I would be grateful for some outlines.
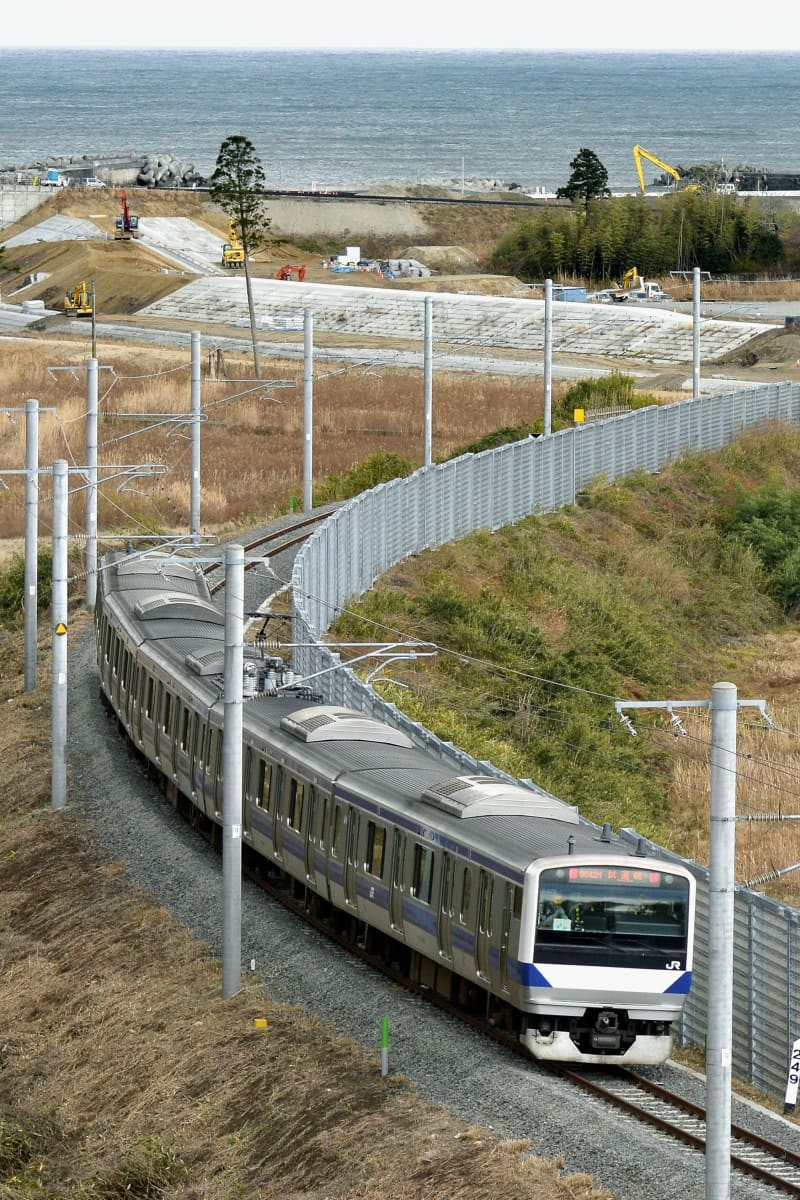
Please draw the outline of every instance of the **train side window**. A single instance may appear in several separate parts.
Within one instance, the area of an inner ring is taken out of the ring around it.
[[[325,849],[328,842],[328,823],[329,815],[327,795],[322,794],[321,799],[321,803],[317,807],[317,815],[318,843],[321,849]]]
[[[259,808],[269,809],[269,797],[270,787],[271,765],[267,763],[265,759],[261,758],[258,762],[257,778],[255,792],[255,803]]]
[[[206,755],[208,728],[208,724],[202,723],[199,728],[196,741],[196,755],[198,766],[202,770],[206,761]]]
[[[338,858],[342,858],[342,847],[343,825],[342,809],[340,804],[336,804],[334,810],[331,837],[331,852],[334,857]]]
[[[386,829],[370,820],[367,827],[367,841],[365,861],[365,870],[375,876],[382,878],[384,866]]]
[[[491,937],[492,925],[491,917],[493,889],[493,877],[483,872],[480,879],[479,898],[479,930]]]
[[[465,925],[469,924],[470,905],[471,895],[471,872],[469,867],[464,867],[462,877],[461,900],[459,915],[460,924]]]
[[[305,796],[305,785],[292,777],[290,781],[288,811],[287,818],[289,826],[296,830],[300,830],[302,826],[303,812]]]
[[[515,886],[513,890],[513,915],[515,919],[521,919],[522,915],[522,899],[523,895],[522,888]]]
[[[186,705],[180,704],[180,727],[179,743],[181,751],[186,753],[189,741],[189,722],[190,710]]]
[[[146,678],[146,683],[144,701],[144,709],[146,717],[151,721],[153,717],[154,701],[154,681],[153,677],[148,675]]]
[[[172,695],[168,689],[164,689],[162,713],[162,728],[164,732],[168,734],[171,730],[173,710],[173,699]]]
[[[429,904],[431,899],[433,875],[433,863],[434,857],[432,851],[417,843],[414,848],[414,858],[411,894],[424,903]]]

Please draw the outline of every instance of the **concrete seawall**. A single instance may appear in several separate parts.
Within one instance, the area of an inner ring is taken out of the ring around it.
[[[0,228],[4,228],[19,220],[29,212],[37,208],[50,198],[53,189],[24,185],[0,185]]]

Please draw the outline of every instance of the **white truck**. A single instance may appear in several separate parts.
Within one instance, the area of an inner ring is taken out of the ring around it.
[[[55,187],[67,187],[69,182],[66,176],[57,170],[53,169],[48,169],[46,175],[39,177],[38,182],[40,186]]]
[[[618,303],[632,300],[640,302],[653,302],[668,301],[672,299],[671,295],[663,291],[657,282],[641,280],[639,286],[620,289],[610,289],[609,294],[612,301]]]

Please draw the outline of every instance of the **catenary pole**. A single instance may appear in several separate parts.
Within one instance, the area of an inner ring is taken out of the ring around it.
[[[712,689],[711,807],[709,893],[709,965],[707,1043],[706,1160],[706,1200],[730,1200],[732,1011],[734,908],[735,884],[736,747],[737,691],[735,684],[719,681]]]
[[[551,432],[552,389],[552,323],[553,319],[552,280],[548,278],[545,282],[544,350],[544,362],[543,366],[544,374],[544,434],[548,436]]]
[[[313,371],[314,363],[313,340],[313,312],[308,306],[304,311],[303,325],[304,341],[303,441],[303,512],[310,513],[313,508]]]
[[[201,395],[201,338],[198,330],[191,333],[191,470],[190,493],[190,535],[192,545],[197,546],[200,540],[200,521],[201,465],[200,441]]]
[[[52,617],[53,623],[52,646],[51,731],[52,750],[51,805],[54,810],[64,808],[67,800],[66,774],[67,692],[67,546],[68,524],[68,463],[64,460],[57,460],[53,465],[52,529]]]
[[[24,644],[24,689],[27,693],[35,688],[37,672],[38,563],[38,512],[39,484],[38,480],[39,454],[38,442],[39,408],[38,400],[29,398],[26,402],[25,501],[24,593],[23,604]]]
[[[698,400],[700,393],[700,268],[696,266],[693,270],[693,305],[692,309],[693,315],[693,398]]]
[[[433,301],[431,297],[427,296],[424,301],[424,410],[423,433],[423,466],[430,466],[432,462],[432,392],[433,370],[433,318]]]
[[[243,692],[244,559],[243,545],[233,543],[226,547],[225,566],[224,718],[223,733],[223,980],[222,991],[223,999],[229,999],[237,994],[241,986],[241,878],[242,856],[242,760]]]
[[[87,368],[86,461],[87,465],[86,516],[86,547],[85,558],[86,580],[86,607],[93,611],[96,602],[97,582],[98,522],[98,468],[98,363],[96,358],[90,358]]]

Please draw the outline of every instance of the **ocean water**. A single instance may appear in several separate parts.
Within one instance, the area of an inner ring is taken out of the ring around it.
[[[637,143],[673,166],[714,161],[774,170],[800,170],[796,94],[800,53],[760,53],[464,52],[108,50],[0,50],[0,167],[33,163],[54,155],[171,153],[209,175],[224,137],[240,133],[252,139],[271,187],[362,187],[379,181],[428,182],[437,179],[496,178],[528,188],[556,188],[568,179],[570,161],[581,147],[591,147],[606,166],[613,189],[637,186],[631,148]]]

